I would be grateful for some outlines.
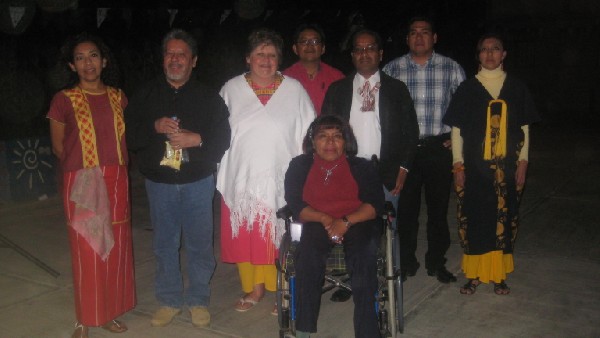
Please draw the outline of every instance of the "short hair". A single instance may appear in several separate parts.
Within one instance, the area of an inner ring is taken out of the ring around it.
[[[383,48],[382,44],[382,40],[379,34],[371,29],[364,28],[355,32],[352,37],[352,46],[356,48],[356,40],[358,36],[366,34],[372,36],[375,40],[376,45],[378,46],[378,50],[382,50]]]
[[[318,34],[323,45],[325,45],[326,39],[325,33],[324,32],[322,28],[318,24],[314,23],[303,23],[297,27],[294,33],[293,38],[294,43],[298,42],[301,33],[306,30],[310,30],[314,31]]]
[[[278,61],[280,65],[282,61],[283,40],[280,34],[272,30],[265,28],[258,28],[251,32],[248,38],[247,43],[246,56],[248,56],[258,47],[262,45],[271,45],[275,47],[278,57]]]
[[[72,88],[79,82],[79,77],[77,73],[70,70],[69,65],[74,63],[74,53],[75,49],[79,44],[87,42],[94,44],[99,50],[101,58],[106,60],[106,65],[102,70],[101,75],[101,79],[104,84],[109,86],[118,87],[120,83],[120,76],[118,67],[114,58],[109,48],[100,37],[84,32],[80,33],[80,34],[69,37],[60,49],[61,55],[61,63],[63,63],[64,69],[68,79],[63,89]]]
[[[320,130],[334,129],[339,130],[342,134],[345,144],[345,151],[346,155],[351,157],[356,156],[358,149],[356,138],[350,125],[346,120],[336,115],[321,115],[312,122],[309,127],[303,141],[303,149],[305,154],[313,154],[315,150],[313,141]]]
[[[436,33],[436,28],[435,23],[433,19],[427,16],[414,16],[409,19],[407,26],[407,34],[411,33],[410,32],[411,27],[415,22],[422,21],[428,23],[431,29],[432,33]]]
[[[182,40],[187,44],[190,49],[192,53],[192,57],[196,57],[198,54],[198,45],[196,39],[189,33],[181,29],[173,29],[167,33],[164,37],[162,41],[162,48],[163,56],[166,52],[168,42],[172,40]]]

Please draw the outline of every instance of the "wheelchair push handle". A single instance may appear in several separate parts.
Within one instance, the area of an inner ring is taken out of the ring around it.
[[[280,219],[287,220],[291,219],[292,215],[293,215],[292,211],[288,205],[287,205],[277,210],[276,215],[276,217]]]

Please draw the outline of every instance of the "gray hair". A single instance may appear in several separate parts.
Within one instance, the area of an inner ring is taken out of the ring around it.
[[[182,40],[187,44],[190,49],[192,53],[192,57],[197,56],[198,52],[198,45],[196,39],[189,33],[183,30],[179,29],[173,29],[167,33],[164,37],[162,41],[162,51],[165,55],[167,47],[167,43],[172,40]]]
[[[246,56],[249,56],[253,50],[262,45],[272,45],[276,50],[278,58],[279,64],[281,64],[282,60],[283,40],[279,33],[269,29],[265,28],[260,28],[253,31],[249,36],[247,41],[247,45]]]

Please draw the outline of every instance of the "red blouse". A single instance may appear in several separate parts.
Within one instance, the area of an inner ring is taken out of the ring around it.
[[[110,104],[108,94],[106,93],[97,95],[84,92],[89,103],[96,135],[96,142],[99,162],[101,166],[108,165],[119,165],[119,157],[117,153],[117,148],[114,121],[114,114]],[[79,136],[79,131],[72,104],[69,98],[61,91],[53,97],[47,117],[65,125],[65,132],[63,144],[64,148],[63,157],[61,160],[63,171],[75,171],[83,168],[82,148]],[[120,145],[125,163],[127,163],[127,149],[125,141],[125,137],[123,137]],[[121,105],[124,109],[127,105],[127,98],[122,93]]]
[[[359,199],[358,192],[359,194],[358,186],[350,170],[349,164],[345,156],[342,156],[336,160],[330,162],[324,160],[317,155],[314,155],[314,161],[306,180],[303,191],[303,200],[315,209],[330,215],[336,218],[340,218],[356,210],[362,203]]]

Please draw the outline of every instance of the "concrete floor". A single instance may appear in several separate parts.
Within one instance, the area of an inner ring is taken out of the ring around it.
[[[600,170],[600,134],[589,127],[568,128],[563,124],[543,123],[533,128],[528,183],[521,209],[522,223],[515,254],[515,271],[507,280],[513,292],[508,296],[496,296],[490,285],[482,285],[473,296],[460,295],[458,289],[466,280],[460,274],[458,283],[443,286],[422,269],[404,284],[406,325],[404,337],[600,337],[600,184],[597,180]],[[70,258],[61,201],[57,196],[42,201],[0,204],[0,337],[69,337],[73,330],[74,316]],[[135,172],[132,176],[133,190],[133,228],[138,306],[121,318],[129,327],[129,331],[117,337],[277,337],[277,319],[269,314],[275,301],[271,293],[257,307],[246,313],[238,313],[231,307],[241,295],[236,266],[219,263],[212,281],[211,328],[197,329],[191,325],[188,313],[184,312],[167,328],[152,328],[148,322],[158,305],[153,296],[154,259],[151,249],[151,233],[143,182]],[[332,303],[327,293],[323,299],[317,337],[352,337],[352,302]],[[461,252],[455,231],[455,202],[452,198],[448,217],[451,225],[452,244],[447,256],[449,270],[459,273]],[[423,262],[426,243],[425,231],[420,231],[418,258]],[[91,337],[111,337],[115,335],[94,327],[90,333]],[[215,254],[219,253],[217,232]]]

